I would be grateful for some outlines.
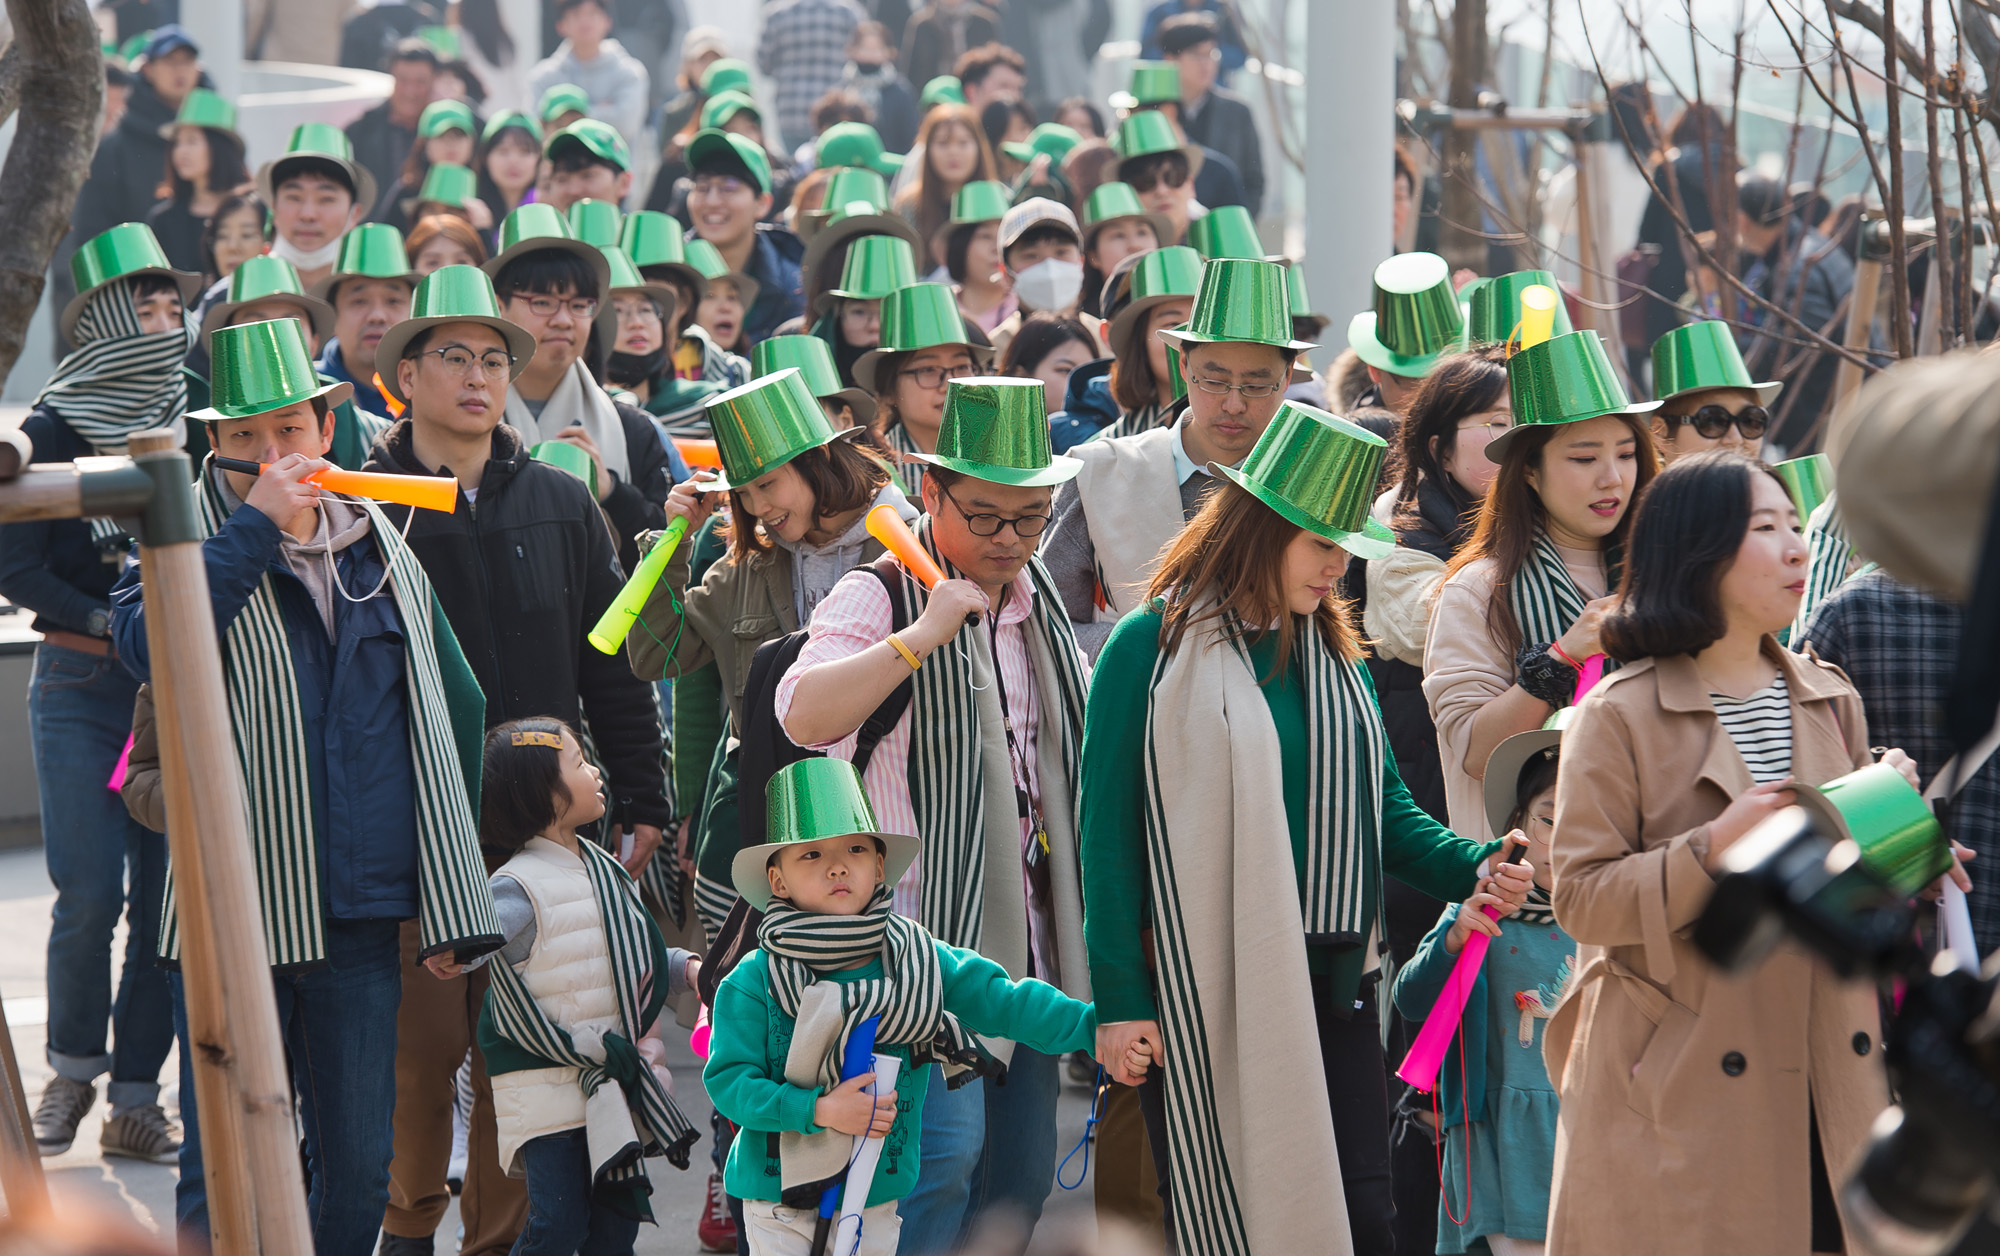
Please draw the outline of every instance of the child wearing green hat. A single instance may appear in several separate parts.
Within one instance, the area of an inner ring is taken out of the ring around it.
[[[842,1251],[881,1256],[896,1252],[902,1223],[897,1203],[916,1186],[923,1157],[919,1134],[936,1064],[945,1079],[1006,1075],[978,1036],[1005,1038],[1048,1055],[1092,1048],[1096,1026],[1093,1008],[1034,978],[1018,979],[979,953],[946,944],[893,907],[891,889],[917,859],[918,839],[883,830],[852,765],[817,756],[783,767],[769,780],[769,840],[737,853],[731,879],[746,901],[765,912],[758,945],[721,981],[704,1083],[719,1110],[742,1127],[725,1170],[729,1193],[745,1201],[745,1233],[752,1256],[803,1256],[812,1249],[820,1191],[845,1172],[858,1138],[885,1139],[855,1235],[850,1222],[842,1230]],[[843,1078],[842,1063],[850,1038],[872,1019],[875,1056],[899,1060],[893,1095],[873,1093],[874,1071]]]
[[[405,232],[416,219],[411,210],[417,207],[428,177],[435,166],[450,166],[469,169],[474,159],[479,132],[479,123],[471,108],[461,101],[447,99],[430,102],[420,116],[415,138],[401,166],[397,179],[386,189],[372,209],[370,221],[388,223]],[[477,229],[488,230],[494,225],[490,210],[482,203],[477,210],[461,209]]]

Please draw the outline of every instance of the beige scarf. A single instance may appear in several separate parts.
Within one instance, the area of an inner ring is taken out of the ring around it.
[[[519,432],[529,447],[554,438],[570,426],[581,425],[597,447],[603,466],[620,480],[630,481],[629,458],[622,422],[610,397],[591,377],[580,361],[573,365],[546,402],[538,419],[515,388],[509,388],[504,420]]]
[[[1161,555],[1185,526],[1173,452],[1175,429],[1169,425],[1123,439],[1087,441],[1068,451],[1084,465],[1075,482],[1097,561],[1097,576],[1110,606],[1097,610],[1097,622],[1113,622],[1142,602]]]

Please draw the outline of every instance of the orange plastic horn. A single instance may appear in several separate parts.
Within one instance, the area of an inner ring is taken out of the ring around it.
[[[458,491],[458,482],[455,477],[414,476],[352,471],[339,468],[330,468],[312,477],[308,482],[330,491],[449,513],[454,512]]]
[[[704,468],[721,469],[722,465],[716,441],[674,437],[674,443],[683,458],[691,468]]]
[[[926,589],[933,588],[946,577],[892,505],[883,504],[871,509],[864,518],[865,529],[890,551]],[[966,616],[967,625],[979,623],[977,613]]]

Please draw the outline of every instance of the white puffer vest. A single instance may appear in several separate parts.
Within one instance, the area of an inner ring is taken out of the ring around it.
[[[620,1028],[615,986],[602,920],[588,873],[578,856],[539,836],[516,853],[496,874],[514,879],[525,890],[534,907],[537,932],[529,957],[515,968],[538,1005],[552,1022],[569,1033],[580,1054],[600,1059],[602,1033]],[[491,1078],[500,1158],[510,1176],[522,1176],[514,1160],[521,1145],[534,1138],[584,1126],[586,1117],[585,1098],[576,1067],[552,1067],[499,1074]]]

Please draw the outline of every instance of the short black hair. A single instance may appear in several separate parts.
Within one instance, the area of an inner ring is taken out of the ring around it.
[[[1739,180],[1737,191],[1738,209],[1755,223],[1766,226],[1780,225],[1790,213],[1793,205],[1792,198],[1784,186],[1775,180],[1756,176],[1748,176]]]
[[[982,223],[963,223],[949,229],[946,245],[946,270],[954,282],[962,284],[967,280],[966,268],[968,263],[969,245]]]
[[[1076,233],[1059,223],[1050,222],[1037,225],[1029,229],[1007,246],[1006,252],[1025,246],[1053,240],[1071,243],[1081,247]]]
[[[602,157],[580,142],[569,141],[561,145],[556,155],[550,158],[551,168],[554,172],[567,173],[582,172],[594,166],[600,166],[610,170],[615,174],[623,173],[623,168],[615,162]]]
[[[171,278],[158,274],[143,274],[131,277],[129,284],[130,297],[135,303],[158,294],[171,294],[178,299],[180,295],[178,284]]]
[[[425,40],[413,36],[399,40],[385,60],[383,69],[387,70],[400,63],[423,62],[435,70],[442,64],[434,47]]]
[[[331,159],[313,156],[298,156],[282,159],[272,167],[271,190],[274,197],[285,184],[305,175],[319,176],[348,190],[351,200],[358,200],[358,193],[350,173]]]
[[[993,69],[1003,65],[1008,66],[1025,76],[1027,71],[1026,63],[1021,53],[995,40],[968,50],[960,56],[953,68],[953,73],[960,81],[962,88],[969,89],[977,87]]]
[[[577,255],[561,249],[538,249],[521,254],[502,267],[493,279],[496,299],[504,303],[516,294],[554,295],[569,291],[578,297],[595,299],[600,297],[598,277],[595,270]]]
[[[613,16],[609,0],[555,0],[554,9],[554,18],[559,20],[570,11],[584,4],[593,4],[608,16]]]
[[[505,722],[487,733],[482,755],[479,837],[491,870],[556,821],[559,812],[573,801],[562,781],[562,751],[540,744],[515,745],[517,732],[577,736],[563,720],[539,715]]]
[[[1220,42],[1220,29],[1213,17],[1204,12],[1185,12],[1166,19],[1158,28],[1156,37],[1158,46],[1163,57],[1171,58],[1204,44]]]

